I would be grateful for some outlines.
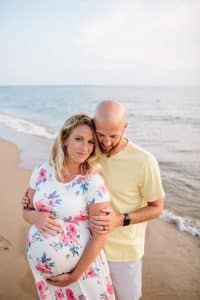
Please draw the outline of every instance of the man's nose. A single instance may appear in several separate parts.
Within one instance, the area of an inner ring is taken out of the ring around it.
[[[111,144],[111,139],[107,137],[105,139],[104,137],[103,144],[106,146],[110,146]]]

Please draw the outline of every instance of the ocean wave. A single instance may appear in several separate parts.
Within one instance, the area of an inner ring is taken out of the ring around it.
[[[196,237],[200,237],[200,221],[187,217],[183,217],[176,215],[171,211],[167,209],[165,209],[161,217],[161,219],[165,221],[165,222],[172,223],[176,225],[180,231],[183,231],[188,233]]]
[[[4,114],[0,114],[0,123],[6,126],[16,130],[17,132],[21,132],[32,135],[43,137],[45,137],[49,139],[52,139],[56,136],[48,128],[43,125],[38,124],[32,121],[23,119],[24,118],[19,118],[11,116]]]

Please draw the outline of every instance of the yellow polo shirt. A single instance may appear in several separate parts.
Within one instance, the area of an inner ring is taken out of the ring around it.
[[[112,205],[115,210],[120,213],[129,213],[148,204],[146,203],[164,198],[164,193],[162,185],[158,163],[154,156],[140,147],[134,144],[129,139],[128,143],[122,151],[108,158],[104,155],[102,155],[99,162],[103,168],[103,174],[108,188],[110,192]],[[126,226],[121,226],[114,229],[108,236],[108,240],[104,249],[108,260],[115,262],[123,262],[137,260],[143,256],[144,248],[146,226],[147,222],[133,224]]]

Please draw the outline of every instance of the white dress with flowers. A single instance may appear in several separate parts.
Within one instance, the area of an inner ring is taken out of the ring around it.
[[[78,175],[71,181],[67,183],[62,183],[56,180],[54,169],[49,163],[45,163],[35,168],[31,177],[30,183],[30,187],[36,190],[33,201],[34,208],[39,211],[46,211],[50,212],[56,216],[57,220],[62,226],[61,232],[53,236],[48,235],[48,238],[44,238],[33,224],[29,231],[27,246],[27,257],[33,273],[38,293],[40,299],[51,300],[61,300],[65,299],[70,300],[111,300],[115,299],[108,266],[103,249],[95,260],[78,281],[63,288],[56,287],[47,283],[46,278],[64,273],[69,272],[75,267],[83,253],[86,246],[91,237],[88,227],[88,206],[91,204],[100,203],[105,201],[109,201],[109,193],[100,175],[96,174],[89,176]]]

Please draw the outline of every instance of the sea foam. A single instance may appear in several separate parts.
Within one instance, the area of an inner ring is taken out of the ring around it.
[[[26,120],[22,118],[19,118],[11,116],[4,114],[0,114],[0,123],[6,126],[16,130],[16,131],[21,132],[32,135],[43,137],[45,137],[49,139],[53,139],[55,136],[48,128],[44,126],[31,121]]]
[[[23,119],[24,118],[15,117],[4,114],[0,114],[0,124],[2,124],[15,130],[26,134],[33,135],[41,137],[47,137],[45,138],[51,139],[55,138],[55,134],[51,132],[49,128],[45,126],[32,121]],[[167,209],[165,209],[161,217],[161,219],[165,221],[165,222],[172,223],[176,225],[180,231],[183,231],[187,232],[193,236],[200,237],[200,221],[199,221],[195,219],[184,216],[184,217],[177,215],[171,211]]]
[[[165,222],[172,223],[176,225],[180,231],[184,231],[192,235],[193,236],[200,237],[200,222],[197,220],[192,218],[179,216],[175,214],[171,211],[167,209],[166,208],[161,216],[161,219],[165,221]]]

